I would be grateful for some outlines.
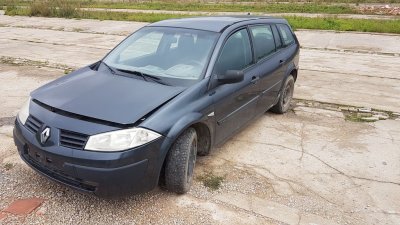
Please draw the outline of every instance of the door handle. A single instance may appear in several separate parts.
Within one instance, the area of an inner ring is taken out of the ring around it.
[[[254,84],[257,83],[260,78],[258,77],[260,76],[253,76],[251,82],[252,83]]]
[[[279,62],[280,65],[284,64],[286,61],[286,60],[281,59]]]

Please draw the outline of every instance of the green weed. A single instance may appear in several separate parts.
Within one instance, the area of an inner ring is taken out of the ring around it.
[[[197,177],[198,180],[202,182],[204,186],[211,189],[212,190],[218,190],[220,187],[224,179],[224,177],[219,176],[215,175],[211,172],[206,172],[206,173],[202,175]]]
[[[12,169],[14,166],[12,163],[6,163],[4,166],[4,167],[7,171]]]

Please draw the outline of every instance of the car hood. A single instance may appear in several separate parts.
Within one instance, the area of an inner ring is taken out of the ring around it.
[[[111,122],[122,124],[132,124],[150,112],[176,96],[185,89],[182,87],[173,87],[151,82],[147,82],[136,78],[113,75],[108,72],[94,71],[89,68],[84,68],[64,77],[56,80],[38,89],[31,94],[32,98],[49,106],[68,112]]]

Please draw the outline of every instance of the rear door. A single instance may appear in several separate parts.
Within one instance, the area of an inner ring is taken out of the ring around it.
[[[282,64],[279,57],[277,57],[277,50],[279,50],[279,41],[276,45],[276,43],[272,26],[268,24],[257,24],[249,27],[252,38],[253,45],[255,58],[257,62],[256,67],[256,73],[259,78],[259,82],[257,84],[257,88],[260,93],[260,97],[256,108],[256,112],[259,113],[265,112],[267,109],[273,105],[277,97],[281,81],[282,83],[282,78],[280,74],[281,70]]]
[[[295,37],[290,28],[287,24],[275,24],[277,32],[281,38],[281,41],[282,45],[277,55],[280,61],[282,67],[280,73],[281,80],[282,79],[284,79],[288,69],[289,65],[294,63],[295,58],[297,54],[295,53],[298,51],[299,47],[296,41]]]
[[[257,91],[256,83],[257,79],[254,75],[254,63],[248,31],[245,27],[232,33],[227,39],[220,53],[213,70],[213,75],[215,78],[219,74],[223,74],[228,70],[240,70],[244,71],[244,80],[238,83],[218,85],[213,91],[213,99],[215,106],[216,132],[216,143],[220,143],[227,139],[230,135],[243,126],[247,122],[255,116],[255,109],[259,94]]]

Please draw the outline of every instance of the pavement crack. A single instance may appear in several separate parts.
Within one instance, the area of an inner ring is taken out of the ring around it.
[[[0,24],[0,27],[7,27],[25,29],[29,29],[46,30],[57,31],[75,33],[94,34],[108,35],[119,36],[123,36],[123,37],[127,36],[127,34],[107,33],[103,32],[99,32],[86,30],[81,30],[73,29],[71,30],[63,28],[46,27],[34,26],[36,25],[26,26],[17,26],[5,24]]]
[[[27,66],[37,66],[51,68],[57,69],[72,70],[77,69],[70,66],[63,64],[55,63],[51,63],[47,61],[36,61],[24,58],[17,57],[19,58],[14,57],[4,56],[0,56],[0,63],[20,66],[20,65]]]
[[[369,178],[362,177],[358,176],[352,175],[347,174],[340,170],[334,167],[328,163],[323,160],[319,157],[311,153],[305,153],[313,157],[328,167],[340,174],[349,178],[364,180],[370,181],[373,182],[389,184],[399,185],[400,187],[400,183],[396,182],[380,180]]]
[[[333,166],[323,160],[319,157],[314,154],[304,151],[292,148],[282,145],[272,144],[261,142],[256,142],[252,141],[252,143],[256,143],[261,144],[272,146],[278,146],[288,150],[299,152],[310,156],[316,159],[329,168],[337,172],[337,173],[346,177],[356,179],[363,180],[380,183],[388,184],[399,185],[400,187],[400,183],[399,182],[387,181],[370,178],[368,178],[352,175],[347,174]],[[233,141],[247,142],[249,141],[237,140],[237,139]]]
[[[337,48],[331,48],[323,47],[325,48],[317,47],[310,47],[302,46],[301,49],[309,50],[322,51],[338,52],[340,53],[344,52],[353,53],[365,54],[370,55],[380,55],[389,56],[393,56],[397,57],[399,53],[391,52],[381,52],[365,50],[360,50]],[[327,46],[331,45],[331,41],[334,39],[331,39],[327,45]]]
[[[344,75],[359,76],[363,77],[378,78],[384,79],[397,80],[397,81],[400,80],[400,78],[394,77],[380,76],[364,74],[350,73],[346,73],[338,71],[323,70],[315,69],[303,68],[300,70],[305,71],[321,72],[326,73],[334,73],[338,75]]]
[[[62,42],[64,43],[54,42],[41,41],[33,40],[27,40],[15,38],[0,38],[0,40],[10,40],[18,42],[24,42],[38,44],[54,45],[72,47],[82,47],[86,48],[99,49],[110,50],[110,48],[108,47],[96,45],[97,46],[85,44],[76,44],[68,43]]]
[[[303,123],[301,128],[300,137],[301,138],[300,141],[301,151],[301,155],[299,159],[299,161],[302,161],[305,151],[304,144],[305,132],[304,134],[305,125],[306,127],[305,123]]]
[[[234,161],[224,158],[217,156],[212,156],[214,157],[225,161],[235,165],[239,165],[245,169],[243,170],[249,170],[253,171],[257,174],[258,174],[265,179],[266,179],[269,184],[271,181],[271,179],[263,174],[259,172],[258,173],[255,169],[265,170],[266,171],[270,174],[277,180],[286,183],[294,193],[299,193],[293,186],[293,184],[297,185],[303,188],[314,195],[319,197],[320,198],[333,205],[339,206],[338,205],[338,204],[330,200],[311,189],[303,184],[299,182],[279,176],[271,171],[270,169],[256,165],[252,164],[246,164]],[[274,190],[272,191],[276,194]],[[272,183],[271,186],[273,186]]]

